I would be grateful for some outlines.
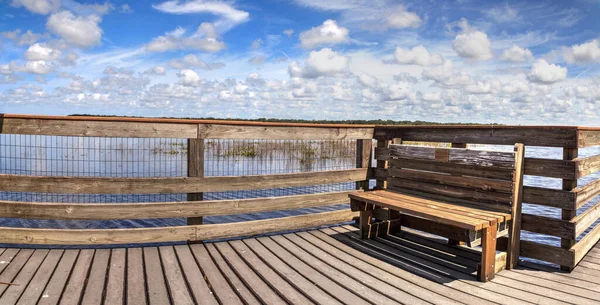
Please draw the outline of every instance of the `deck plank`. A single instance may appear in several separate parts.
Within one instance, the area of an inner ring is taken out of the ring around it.
[[[81,304],[84,305],[101,305],[104,290],[109,263],[110,255],[110,249],[98,249],[95,253],[92,263],[91,269],[88,277],[86,286]]]
[[[183,277],[182,271],[173,248],[172,246],[163,246],[159,248],[160,255],[164,269],[166,281],[168,286],[170,295],[174,305],[195,305]]]
[[[147,292],[149,305],[166,305],[171,304],[167,287],[165,282],[164,273],[160,259],[159,253],[157,247],[145,247],[143,249],[145,273],[147,281]]]
[[[377,304],[398,304],[397,302],[366,285],[357,281],[345,274],[330,266],[312,255],[306,251],[300,248],[284,237],[279,235],[269,237],[272,239],[282,247],[297,257],[305,263],[311,266],[339,284],[344,286],[362,297]]]
[[[35,251],[32,249],[22,249],[12,258],[6,267],[0,275],[0,282],[12,283],[17,276],[21,269],[27,262],[34,253]],[[0,297],[4,292],[10,286],[6,285],[0,285]]]
[[[16,285],[7,286],[5,285],[1,285],[6,289],[3,294],[0,291],[0,304],[13,304],[17,302],[19,298],[30,282],[44,261],[49,252],[47,249],[39,249],[34,252],[13,281]],[[52,263],[51,261],[56,259],[56,255],[55,253],[49,262]]]
[[[190,248],[186,245],[178,245],[174,247],[178,259],[182,267],[183,274],[192,294],[193,297],[196,303],[200,305],[219,305],[207,283],[204,276],[192,255]]]
[[[23,304],[27,302],[31,304],[35,304],[46,286],[58,264],[65,250],[56,249],[52,249],[48,254],[26,288],[22,287],[23,291],[18,301],[18,304]],[[17,303],[17,299],[8,300],[4,298],[8,295],[8,291],[2,298],[6,304],[12,304]]]
[[[127,248],[127,269],[126,273],[127,279],[126,285],[127,289],[126,298],[126,304],[131,305],[146,305],[147,303],[146,288],[144,270],[144,265],[142,249],[140,248]]]
[[[65,250],[53,274],[45,288],[37,287],[29,287],[33,290],[42,295],[37,298],[28,299],[22,298],[19,301],[19,305],[32,305],[37,303],[39,305],[54,305],[58,304],[65,286],[66,286],[71,272],[80,253],[80,250]]]
[[[64,291],[63,292],[60,301],[60,305],[78,305],[80,302],[82,294],[84,290],[90,268],[95,251],[92,249],[85,249],[80,251],[79,255],[76,261]]]
[[[252,269],[273,288],[277,291],[279,295],[289,303],[296,304],[315,304],[305,296],[305,295],[298,291],[283,278],[266,264],[240,240],[239,240],[229,242],[229,244],[250,267]]]
[[[12,248],[4,251],[0,256],[0,274],[8,267],[16,256],[20,251],[20,250],[16,248]]]
[[[231,247],[228,243],[216,243],[215,246],[224,258],[241,279],[248,287],[263,303],[270,304],[282,304],[286,302],[246,264]]]
[[[240,298],[235,292],[214,263],[203,244],[194,244],[190,246],[196,260],[203,271],[212,290],[214,291],[217,298],[221,304],[243,304]]]
[[[105,305],[122,305],[124,301],[125,276],[126,266],[126,249],[112,249],[111,251],[110,262],[106,286],[106,294],[104,302]]]
[[[309,280],[293,269],[273,254],[255,239],[247,239],[242,241],[258,256],[276,272],[290,284],[300,291],[301,291],[314,302],[320,304],[341,304],[340,302],[329,295]]]

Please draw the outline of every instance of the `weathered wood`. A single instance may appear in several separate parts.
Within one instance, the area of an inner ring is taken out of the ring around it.
[[[471,150],[459,148],[442,148],[421,146],[401,145],[390,145],[390,157],[394,158],[424,160],[465,165],[471,165],[489,167],[500,167],[512,169],[514,166],[514,153],[479,150]]]
[[[46,203],[11,201],[0,201],[0,217],[7,218],[53,219],[105,220],[128,219],[173,218],[195,216],[210,216],[242,214],[305,208],[347,203],[349,195],[358,191],[347,191],[339,192],[260,198],[223,200],[172,202],[126,203],[109,204],[69,203]]]
[[[402,227],[407,227],[433,234],[440,236],[444,236],[450,239],[459,241],[464,242],[468,242],[472,241],[471,235],[469,234],[470,230],[466,229],[460,229],[460,230],[453,226],[409,215],[401,215]]]
[[[140,248],[127,248],[127,284],[126,288],[127,292],[126,297],[126,304],[139,305],[147,305],[146,283],[146,280],[144,274],[144,265],[142,249]]]
[[[126,249],[112,249],[111,253],[109,269],[107,278],[105,295],[105,299],[104,303],[109,304],[122,305],[124,300],[125,292],[124,290],[125,286],[126,255]]]
[[[187,160],[187,177],[204,177],[204,139],[188,139],[187,144],[188,149]],[[203,201],[203,193],[187,193],[187,201]],[[192,217],[187,219],[187,225],[198,225],[203,223],[203,217]]]
[[[267,126],[252,126],[230,125],[204,124],[198,124],[198,137],[206,139],[258,139],[281,140],[342,140],[373,139],[373,128],[335,128],[305,127],[289,127]]]
[[[520,256],[527,257],[565,266],[575,266],[575,251],[571,250],[563,249],[559,247],[537,243],[532,241],[521,240],[520,247]],[[506,251],[508,242],[508,237],[500,237],[498,240],[497,249],[501,251]]]
[[[219,260],[223,260],[222,258],[212,243],[205,244],[207,245],[199,244],[195,244],[190,246],[193,254],[200,268],[203,272],[204,278],[207,281],[214,292],[214,296],[219,300],[221,304],[243,304],[239,297],[224,277],[226,273],[225,270],[220,271],[215,262],[218,264]],[[216,255],[209,255],[207,248],[216,253]]]
[[[73,194],[144,194],[217,192],[241,190],[276,188],[347,182],[366,180],[368,169],[355,169],[315,172],[248,176],[191,177],[163,178],[102,178],[80,177],[56,177],[13,175],[0,174],[0,191],[31,192]]]
[[[574,234],[576,238],[583,233],[591,226],[600,218],[600,202],[598,202],[592,206],[582,213],[573,218],[570,222],[574,224],[575,230]]]
[[[79,250],[72,250],[65,250],[60,261],[54,270],[49,281],[43,290],[33,286],[28,287],[28,289],[17,305],[57,305],[63,292],[63,290],[66,285],[79,253]],[[33,295],[34,294],[38,296],[37,298],[29,295],[28,293],[29,289]],[[44,297],[39,297],[43,294]]]
[[[580,178],[594,173],[600,171],[600,155],[595,155],[597,156],[592,156],[580,159],[578,159],[575,161],[577,169],[577,178]]]
[[[578,148],[600,145],[600,130],[579,130],[578,133]]]
[[[433,183],[443,185],[455,186],[484,191],[489,191],[500,192],[510,194],[513,188],[512,181],[496,180],[474,177],[469,177],[454,175],[436,173],[402,169],[394,168],[390,168],[388,172],[390,177],[405,179],[421,182]]]
[[[43,135],[60,136],[78,136],[101,137],[154,138],[196,138],[198,133],[197,125],[185,124],[149,123],[121,122],[78,121],[60,120],[29,119],[4,118],[2,133],[9,134]]]
[[[193,226],[185,226],[150,228],[116,229],[40,229],[0,227],[0,242],[18,244],[65,244],[63,245],[106,244],[142,243],[157,242],[190,241],[257,235],[281,231],[315,227],[349,221],[358,214],[344,210],[262,220],[258,220],[239,223],[212,224]]]
[[[183,276],[183,271],[181,270],[179,262],[172,246],[163,246],[159,247],[160,257],[164,270],[164,274],[168,288],[168,293],[174,305],[193,305],[195,304],[192,299]]]
[[[598,242],[600,239],[600,225],[598,225],[593,229],[585,236],[570,249],[574,254],[573,265],[577,265],[588,253]]]
[[[371,139],[367,140],[356,140],[356,168],[371,168],[371,155],[373,143]],[[356,190],[369,190],[369,180],[362,181],[356,181]]]
[[[192,255],[190,248],[184,245],[178,245],[174,247],[178,260],[180,263],[188,287],[196,303],[202,305],[217,305],[218,303],[213,293],[209,287],[205,278]]]
[[[524,171],[525,175],[529,175],[545,177],[565,179],[576,179],[577,177],[576,171],[577,165],[575,161],[571,160],[558,160],[552,159],[530,158],[525,158],[525,167]]]
[[[387,177],[379,177],[376,175],[377,180],[376,181],[376,188],[379,189],[383,189],[387,187],[387,180],[386,182]],[[377,144],[376,151],[379,150],[384,149],[388,149],[389,146],[391,142],[390,140],[377,140]],[[377,159],[376,164],[376,168],[378,171],[385,170],[388,168],[388,161],[384,160]]]
[[[563,160],[567,160],[573,162],[578,158],[578,148],[563,148]],[[562,189],[566,191],[571,191],[577,187],[577,179],[579,176],[578,172],[574,179],[563,179],[562,184]],[[575,245],[576,241],[576,234],[575,237],[569,238],[561,238],[561,247],[564,249],[571,249]],[[570,221],[577,216],[577,210],[562,210],[561,216],[562,220],[566,221]],[[575,264],[574,263],[570,265],[561,265],[561,269],[569,271],[573,268]],[[579,171],[579,166],[577,166],[577,171]]]
[[[495,275],[496,249],[496,239],[497,227],[495,223],[489,227],[483,229],[482,236],[482,255],[481,262],[478,269],[478,280],[483,282],[487,282],[493,279]]]
[[[75,305],[80,304],[81,298],[85,285],[95,251],[92,249],[85,249],[80,251],[79,255],[70,275],[69,280],[62,294],[60,304],[69,305]]]
[[[574,222],[568,221],[563,220],[555,218],[528,214],[522,214],[522,229],[528,231],[548,235],[559,237],[567,239],[575,239],[576,235],[576,226]]]
[[[359,225],[361,238],[366,239],[373,237],[371,233],[371,225],[373,216],[373,212],[372,208],[367,210],[361,210],[360,213]]]
[[[534,204],[568,210],[572,210],[576,209],[575,201],[579,199],[579,194],[576,193],[575,190],[571,191],[543,188],[541,187],[523,186],[523,202],[531,204]]]
[[[514,188],[513,188],[511,217],[512,221],[509,228],[509,239],[507,253],[507,258],[506,269],[513,269],[517,264],[519,259],[521,235],[522,219],[523,182],[524,162],[525,149],[523,144],[515,144],[515,169],[513,181]]]
[[[87,281],[81,303],[87,305],[98,304],[98,305],[102,304],[103,297],[110,256],[110,249],[97,249],[92,262],[90,272],[87,276]]]
[[[512,181],[512,169],[491,167],[475,166],[449,163],[433,162],[427,160],[401,159],[389,160],[390,167],[399,168],[411,169],[425,171],[445,173],[459,175],[472,176],[484,178]],[[380,173],[381,176],[385,175],[387,178],[387,174]]]
[[[571,192],[575,194],[576,208],[580,208],[581,207],[600,194],[600,179],[597,179],[591,182],[584,186],[573,189]]]
[[[45,259],[49,254],[49,250],[45,249],[37,249],[20,271],[12,283],[1,285],[0,292],[0,304],[15,304],[28,285],[32,280],[38,269],[53,269],[61,253],[61,250],[53,250],[48,260]],[[46,260],[52,263],[52,267],[48,268]]]
[[[406,141],[417,141],[451,143],[493,144],[502,145],[514,145],[514,143],[522,143],[529,146],[572,147],[577,147],[577,127],[507,126],[453,126],[449,126],[376,126],[374,135],[375,139],[383,139],[402,138]]]

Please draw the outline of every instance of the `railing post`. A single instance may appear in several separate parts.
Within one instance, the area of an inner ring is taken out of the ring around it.
[[[198,138],[189,138],[188,141],[188,177],[204,177],[204,139]],[[187,193],[187,201],[203,201],[203,193]],[[188,225],[199,225],[203,223],[203,217],[190,217],[186,219]]]
[[[572,160],[578,158],[578,148],[563,148],[563,160]],[[571,191],[577,187],[577,179],[563,179],[562,184],[562,189],[567,191]],[[570,210],[562,209],[562,220],[570,221],[578,215],[576,209]],[[561,238],[561,247],[564,249],[571,249],[571,247],[575,245],[576,239],[571,239]],[[560,266],[561,270],[567,271],[571,271],[573,268],[573,266]]]
[[[372,149],[373,139],[359,139],[356,143],[356,168],[371,168]],[[363,181],[356,181],[356,189],[361,191],[361,189],[366,191],[369,190],[369,179]]]
[[[452,148],[467,148],[469,144],[465,143],[451,143],[450,146]],[[450,239],[448,239],[448,244],[450,245],[454,245],[458,246],[463,245],[466,243],[461,241]]]

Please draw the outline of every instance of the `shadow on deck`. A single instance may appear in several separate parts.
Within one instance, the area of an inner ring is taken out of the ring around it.
[[[491,282],[481,283],[475,280],[476,265],[480,259],[478,253],[446,245],[442,240],[404,232],[394,236],[363,241],[359,239],[356,229],[350,226],[338,226],[324,229],[223,242],[157,247],[71,250],[0,248],[0,281],[18,285],[0,284],[0,304],[175,304],[280,304],[284,303],[305,304],[370,304],[421,304],[425,303],[444,304],[526,304],[531,303],[554,304],[600,304],[600,245],[595,247],[572,273],[564,273],[542,266],[524,262],[516,270],[502,271]]]

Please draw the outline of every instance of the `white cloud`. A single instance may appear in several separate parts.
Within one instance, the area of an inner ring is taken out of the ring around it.
[[[398,47],[395,51],[395,58],[397,63],[402,64],[412,64],[421,66],[425,66],[438,65],[443,63],[443,56],[436,54],[430,54],[424,46],[420,45],[412,48],[411,50],[407,49]]]
[[[266,59],[267,58],[263,55],[257,55],[250,58],[249,58],[248,62],[254,64],[261,64],[265,63]]]
[[[120,7],[120,12],[123,13],[132,13],[134,12],[132,8],[131,8],[129,4],[122,4]]]
[[[80,47],[89,47],[100,44],[103,32],[99,25],[102,19],[98,15],[80,16],[76,17],[70,11],[61,11],[50,16],[46,25],[49,31],[61,37],[70,44]]]
[[[422,77],[427,80],[431,80],[440,85],[444,87],[454,87],[468,85],[471,81],[470,75],[464,72],[459,72],[455,71],[454,67],[453,62],[449,60],[445,60],[443,64],[441,65],[425,69],[422,72]]]
[[[73,12],[77,15],[81,16],[85,16],[94,14],[99,15],[103,15],[108,13],[114,9],[113,4],[107,1],[102,4],[83,4],[78,2],[74,0],[62,0],[62,6],[63,8]]]
[[[507,23],[511,22],[512,23],[521,21],[521,16],[519,15],[519,11],[517,8],[509,6],[507,3],[503,6],[499,6],[491,8],[486,8],[482,11],[484,15],[499,23]]]
[[[282,32],[289,37],[291,37],[293,35],[294,31],[294,29],[287,29]]]
[[[250,49],[252,49],[256,50],[261,48],[263,42],[261,38],[256,38],[258,39],[255,39],[252,43],[250,47]]]
[[[180,83],[185,86],[197,86],[201,85],[201,79],[199,75],[194,71],[189,69],[183,69],[176,75],[180,78]]]
[[[64,66],[74,66],[76,63],[77,59],[79,59],[79,55],[77,53],[73,52],[70,52],[64,56],[60,61],[60,64]]]
[[[411,28],[417,28],[421,26],[422,22],[421,18],[416,14],[412,12],[408,12],[403,6],[399,6],[398,8],[387,15],[386,19],[386,23],[387,27],[392,28],[398,29]]]
[[[46,74],[51,73],[54,69],[54,67],[50,64],[48,62],[39,60],[40,61],[27,61],[24,65],[19,67],[19,71],[36,74]]]
[[[57,10],[60,8],[61,2],[60,0],[12,0],[12,6],[19,7],[23,7],[31,12],[45,15]]]
[[[452,45],[454,49],[458,55],[464,58],[476,60],[487,60],[492,58],[493,56],[491,48],[491,44],[489,40],[487,35],[483,32],[479,31],[469,31],[457,35]]]
[[[530,61],[534,58],[532,53],[529,49],[525,48],[525,49],[515,45],[510,48],[505,50],[502,55],[501,59],[507,61],[515,63],[525,62]]]
[[[359,77],[359,82],[365,86],[372,88],[376,88],[378,85],[378,80],[377,78],[366,73],[362,73]]]
[[[565,60],[570,64],[575,63],[587,63],[600,62],[600,40],[596,39],[579,45],[574,45],[566,50],[564,56]]]
[[[342,43],[349,41],[349,30],[346,28],[338,26],[335,20],[326,20],[323,24],[317,27],[314,27],[310,30],[300,33],[301,46],[306,49],[312,49],[324,45],[332,45]]]
[[[166,68],[163,66],[155,66],[145,71],[144,74],[151,75],[159,75],[159,76],[167,74],[166,73]]]
[[[567,76],[568,71],[566,67],[562,67],[558,65],[547,63],[544,59],[539,59],[532,65],[530,73],[528,75],[528,79],[533,82],[545,84],[550,84],[561,81],[565,80]]]
[[[185,31],[182,27],[167,33],[163,36],[155,37],[150,43],[146,45],[145,50],[152,52],[165,52],[175,50],[182,50],[189,49],[198,50],[206,52],[217,52],[225,48],[225,42],[219,41],[215,26],[211,23],[202,23],[198,28],[195,34],[189,37],[184,37]]]
[[[61,51],[49,47],[43,43],[36,43],[28,48],[24,55],[27,60],[32,61],[36,61],[40,60],[45,61],[50,61],[58,59],[61,55]]]
[[[348,69],[349,58],[335,52],[328,48],[325,48],[319,51],[311,51],[303,67],[296,61],[291,62],[288,67],[288,72],[291,77],[310,78],[316,78],[322,76],[335,76],[344,72]]]
[[[199,59],[195,54],[188,54],[181,59],[177,59],[169,61],[169,66],[178,69],[194,68],[198,68],[206,70],[210,70],[219,69],[226,65],[220,62],[216,62],[208,63],[204,61]]]
[[[194,0],[185,2],[183,1],[173,0],[175,1],[167,1],[154,6],[152,7],[164,13],[179,14],[209,13],[221,17],[221,19],[215,22],[215,26],[225,31],[238,24],[244,23],[249,20],[249,13],[235,8],[229,3],[224,1],[216,1]]]
[[[43,35],[34,33],[30,30],[28,30],[24,33],[20,35],[21,31],[19,29],[15,29],[17,30],[4,32],[1,34],[6,38],[21,46],[26,45],[31,45],[35,43],[42,38],[48,36],[48,34]]]

